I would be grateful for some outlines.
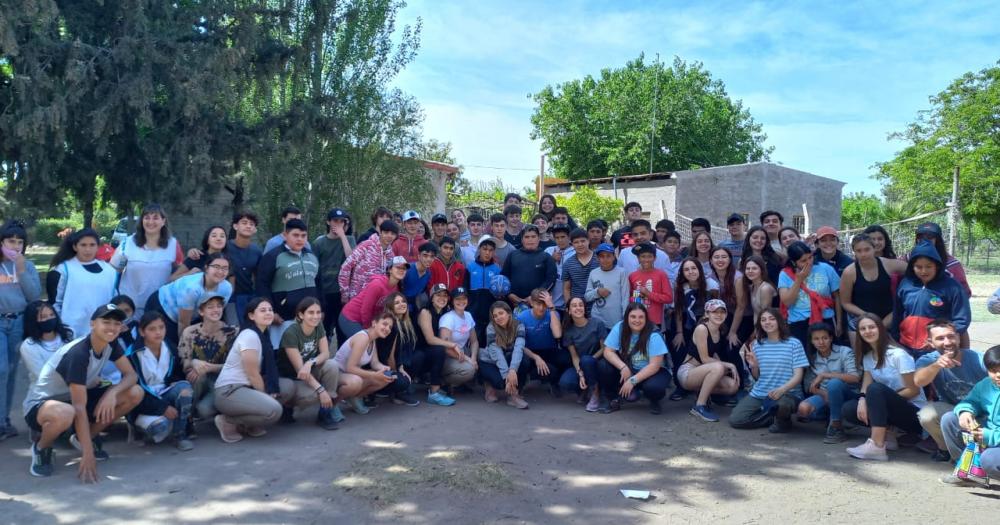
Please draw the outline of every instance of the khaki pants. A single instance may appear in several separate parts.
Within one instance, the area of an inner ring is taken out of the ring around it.
[[[281,404],[294,407],[307,406],[318,403],[319,399],[315,391],[304,381],[281,377],[279,381],[280,390],[279,397]],[[338,367],[333,359],[329,359],[320,366],[313,366],[310,374],[324,387],[331,398],[336,398],[340,372]]]
[[[472,380],[475,375],[475,369],[471,361],[465,361],[461,362],[451,357],[446,357],[443,365],[442,374],[442,378],[445,385],[458,386],[466,383]]]
[[[276,399],[247,385],[227,385],[215,390],[215,405],[217,410],[226,417],[229,422],[239,425],[251,427],[263,427],[270,426],[278,422],[282,414],[282,406]]]
[[[947,413],[953,410],[954,406],[947,403],[938,401],[939,402],[928,402],[924,407],[919,410],[917,414],[920,424],[935,442],[939,450],[948,450],[941,427],[941,418]]]

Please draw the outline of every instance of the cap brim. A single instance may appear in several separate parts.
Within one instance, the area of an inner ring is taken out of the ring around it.
[[[121,310],[111,310],[99,316],[92,318],[92,320],[101,319],[111,319],[123,322],[127,319],[127,315]]]

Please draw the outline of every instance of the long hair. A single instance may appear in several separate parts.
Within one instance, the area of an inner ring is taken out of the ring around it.
[[[863,234],[880,233],[884,239],[883,257],[893,259],[898,258],[894,250],[891,238],[885,228],[880,225],[877,224],[869,226],[863,230]]]
[[[710,242],[709,255],[710,258],[711,254],[715,249],[714,241],[711,236],[708,232],[698,232],[692,236],[692,239],[689,247],[688,254],[689,256],[697,258],[698,257],[697,244],[698,239],[702,236],[707,236]]]
[[[855,339],[855,343],[854,347],[856,364],[858,371],[863,370],[863,359],[866,354],[874,351],[875,368],[878,369],[882,368],[885,362],[885,356],[890,343],[889,337],[880,317],[870,312],[866,312],[858,318],[857,323],[859,328],[862,320],[867,319],[873,321],[876,325],[879,332],[879,336],[874,346],[866,342],[859,334]]]
[[[746,305],[752,305],[753,282],[746,274],[746,265],[752,261],[760,270],[761,281],[768,283],[774,286],[774,283],[771,283],[770,278],[767,272],[766,261],[760,256],[755,255],[741,259],[742,274],[741,279],[743,283],[743,292]]]
[[[570,313],[570,308],[571,304],[575,301],[579,301],[586,306],[585,300],[581,297],[577,296],[573,296],[565,303],[566,313],[562,320],[563,329],[565,330],[572,326],[573,322],[572,317]],[[586,317],[586,309],[584,312],[584,317],[589,323],[589,318]]]
[[[549,194],[544,194],[538,199],[538,204],[536,209],[536,213],[545,216],[547,221],[551,221],[553,215],[555,210],[558,206],[556,199],[553,195]],[[553,211],[549,212],[543,212],[541,205],[546,200],[550,200],[553,206]]]
[[[208,253],[209,249],[208,241],[211,233],[216,229],[222,230],[226,236],[228,241],[229,235],[225,228],[219,225],[213,225],[206,229],[204,233],[202,238],[201,245],[202,251],[206,254]],[[222,252],[224,252],[226,248],[224,245]]]
[[[57,251],[53,256],[49,264],[50,268],[55,268],[60,264],[75,257],[76,253],[75,245],[83,239],[87,237],[92,237],[100,245],[100,239],[98,234],[93,228],[85,228],[65,237],[61,243]]]
[[[28,238],[26,229],[23,222],[17,219],[13,219],[6,222],[0,231],[0,243],[9,238],[21,238],[24,242],[21,253],[24,254],[28,245]],[[4,257],[0,252],[0,260]]]
[[[23,332],[25,339],[30,339],[40,343],[43,333],[37,320],[38,315],[42,310],[46,309],[51,310],[55,317],[57,324],[56,332],[61,339],[65,342],[70,342],[73,338],[73,333],[71,329],[63,323],[59,314],[53,307],[46,302],[41,300],[36,300],[27,305],[23,315],[24,323]]]
[[[762,226],[757,225],[750,228],[745,236],[742,251],[743,256],[746,257],[754,254],[750,244],[750,238],[758,231],[762,232],[765,238],[765,243],[761,253],[762,258],[766,261],[776,265],[781,265],[783,262],[781,255],[777,253],[771,245],[769,237],[767,233]]]
[[[689,283],[684,275],[684,266],[689,262],[696,266],[698,273],[698,277],[696,283],[697,287],[695,291],[696,297],[696,304],[704,304],[708,296],[706,280],[701,262],[696,258],[689,256],[682,260],[675,285],[674,294],[674,305],[675,311],[684,311],[686,307],[684,286]]]
[[[735,279],[736,269],[733,263],[733,258],[732,254],[727,248],[721,247],[715,247],[710,253],[710,261],[718,251],[724,252],[729,259],[729,264],[724,277],[720,278],[713,264],[712,267],[712,272],[720,286],[720,297],[726,304],[728,309],[733,309],[737,300],[735,286]]]
[[[146,245],[147,241],[146,234],[141,219],[148,215],[154,214],[158,214],[164,219],[164,223],[160,230],[160,236],[158,242],[159,248],[166,248],[169,242],[171,236],[168,225],[167,219],[167,215],[164,210],[159,204],[153,203],[148,203],[142,210],[134,239],[137,246],[141,248]]]
[[[648,359],[648,354],[649,340],[653,332],[653,324],[649,320],[648,313],[645,305],[638,303],[630,303],[625,311],[621,324],[619,346],[619,352],[624,362],[631,363],[631,357],[637,353],[641,354],[643,358]],[[628,322],[630,314],[637,310],[642,312],[645,319],[643,327],[638,333],[638,339],[634,345],[631,344],[631,339],[634,334]]]
[[[519,321],[515,318],[509,305],[503,301],[495,301],[490,308],[490,320],[495,332],[497,345],[506,350],[512,348],[516,342]],[[507,312],[509,316],[509,321],[507,327],[499,327],[493,320],[493,312],[499,308]]]
[[[416,339],[416,333],[408,311],[401,316],[397,315],[394,310],[394,304],[397,298],[401,297],[406,301],[406,296],[399,292],[392,292],[385,298],[384,303],[383,311],[393,316],[397,323],[400,335],[403,341],[408,342],[412,341]]]
[[[787,259],[785,263],[785,267],[790,268],[797,273],[798,269],[796,265],[797,261],[802,257],[808,254],[812,254],[812,252],[806,243],[802,241],[795,241],[788,246],[786,250],[788,255]]]
[[[778,327],[779,339],[783,341],[789,339],[791,336],[790,329],[787,322],[778,308],[768,307],[762,311],[755,325],[758,343],[767,339],[767,334],[762,327],[761,319],[763,318],[764,314],[771,314],[777,321]]]

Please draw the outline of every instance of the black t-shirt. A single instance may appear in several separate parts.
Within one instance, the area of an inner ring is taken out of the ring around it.
[[[103,361],[103,354],[97,354],[92,348],[88,337],[68,350],[61,358],[55,370],[62,378],[66,385],[75,384],[86,385],[99,375],[104,362],[114,362],[124,355],[119,345],[112,344],[103,351],[111,353],[107,361]]]

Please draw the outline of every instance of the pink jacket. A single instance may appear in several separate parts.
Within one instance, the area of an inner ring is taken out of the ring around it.
[[[378,236],[374,236],[358,244],[343,264],[338,275],[338,282],[340,286],[344,305],[352,298],[358,295],[375,276],[384,275],[394,255],[392,246],[382,248]]]
[[[387,277],[383,275],[378,275],[371,280],[362,292],[349,301],[344,307],[341,313],[346,319],[360,324],[365,328],[370,327],[372,320],[377,313],[383,310],[385,300],[388,295],[399,290],[398,286],[391,286]]]

